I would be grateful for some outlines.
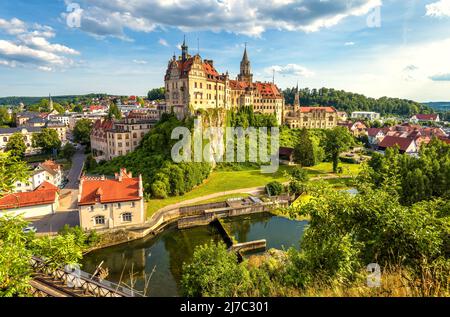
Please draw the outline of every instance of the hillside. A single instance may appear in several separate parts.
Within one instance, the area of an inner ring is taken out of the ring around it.
[[[34,97],[28,97],[13,96],[9,97],[4,97],[0,98],[0,105],[18,105],[23,102],[25,105],[29,105],[38,103],[42,99],[48,98],[48,96]],[[96,98],[105,97],[109,95],[105,94],[99,94],[91,93],[93,94],[79,95],[72,95],[56,96],[52,96],[52,101],[59,103],[72,103],[80,100]]]
[[[350,113],[354,111],[373,111],[381,113],[383,116],[388,114],[404,116],[408,116],[419,113],[434,113],[433,109],[426,105],[410,100],[394,98],[384,97],[378,99],[367,97],[363,95],[344,91],[326,88],[314,89],[305,88],[300,90],[300,103],[304,106],[313,106],[317,105],[326,106],[333,106],[338,110]],[[283,91],[286,100],[286,104],[293,104],[295,92],[295,88],[288,88]]]

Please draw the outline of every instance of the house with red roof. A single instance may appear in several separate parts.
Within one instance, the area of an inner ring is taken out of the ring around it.
[[[417,141],[412,138],[400,137],[387,135],[384,138],[378,145],[378,149],[382,151],[384,151],[388,148],[392,148],[396,146],[400,147],[399,148],[399,152],[402,153],[413,154],[418,152],[418,147],[416,142]]]
[[[385,134],[382,128],[368,128],[367,131],[369,144],[373,145],[377,145],[384,139],[385,135]]]
[[[410,119],[411,122],[416,122],[414,123],[421,122],[440,122],[440,119],[438,114],[415,114],[417,115],[413,115]]]
[[[48,182],[45,181],[33,191],[25,192],[12,193],[0,198],[0,215],[4,214],[21,215],[25,218],[31,218],[44,216],[54,214],[59,205],[59,191],[57,187]]]
[[[133,177],[131,172],[127,172],[123,167],[118,174],[117,172],[113,180],[105,177],[82,177],[80,181],[78,200],[80,227],[86,230],[99,230],[119,228],[141,225],[145,221],[142,176],[137,177]]]

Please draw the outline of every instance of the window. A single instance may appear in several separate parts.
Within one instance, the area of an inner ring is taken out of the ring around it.
[[[131,202],[131,207],[134,208],[135,206],[135,202]]]
[[[88,211],[93,211],[94,209],[94,207],[93,206],[89,206],[88,209]]]
[[[121,209],[121,203],[117,203],[117,208],[120,209]]]
[[[131,222],[132,220],[132,214],[130,213],[126,213],[122,214],[122,221],[125,222]]]
[[[104,211],[105,210],[109,207],[105,204],[103,206]]]
[[[96,225],[104,225],[105,223],[105,217],[103,216],[96,216],[94,219],[95,226]]]

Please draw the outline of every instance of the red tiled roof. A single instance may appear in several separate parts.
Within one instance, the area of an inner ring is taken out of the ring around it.
[[[366,131],[368,132],[368,136],[375,137],[380,131],[383,132],[381,128],[370,128]]]
[[[243,90],[249,87],[249,83],[247,82],[234,80],[230,80],[229,83],[231,89],[242,90]]]
[[[411,143],[415,141],[413,139],[401,137],[391,136],[388,135],[380,142],[379,147],[384,148],[395,147],[393,146],[398,145],[401,151],[406,151],[411,144]]]
[[[300,111],[303,113],[307,113],[310,112],[314,110],[325,111],[329,113],[332,113],[337,112],[335,108],[331,107],[300,107]]]
[[[278,88],[275,84],[271,83],[269,83],[255,82],[254,84],[256,88],[260,95],[264,98],[277,98],[281,97],[281,95]]]
[[[35,190],[36,191],[49,190],[53,190],[58,191],[59,189],[59,188],[52,184],[46,181],[43,182],[43,183],[38,186]]]
[[[433,121],[436,120],[438,115],[436,114],[416,114],[415,117],[419,120],[429,121]]]
[[[56,195],[57,189],[51,189],[39,188],[34,191],[10,194],[0,199],[0,209],[9,209],[25,207],[30,206],[40,205],[53,204],[57,197]]]
[[[107,203],[129,201],[140,200],[139,191],[139,178],[130,178],[126,176],[123,176],[122,180],[114,179],[107,179],[103,180],[97,179],[83,179],[81,185],[81,198],[78,205],[88,205],[98,203]]]
[[[219,75],[219,74],[216,70],[211,64],[203,62],[203,68],[206,74],[209,75],[216,77],[220,76]]]
[[[450,144],[450,138],[448,137],[442,136],[438,136],[438,140],[439,139],[444,142],[448,144]]]

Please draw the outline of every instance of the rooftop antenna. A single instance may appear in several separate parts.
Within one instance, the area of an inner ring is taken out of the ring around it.
[[[199,52],[200,52],[200,48],[198,47],[200,47],[199,40],[199,36],[197,39],[198,49],[198,53],[196,54],[200,55]]]

